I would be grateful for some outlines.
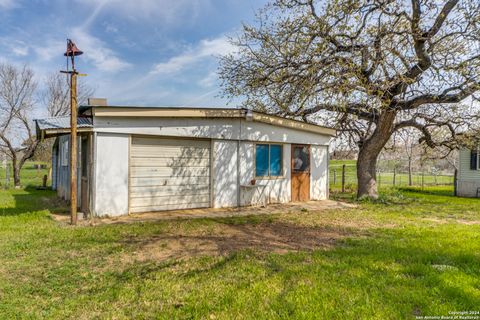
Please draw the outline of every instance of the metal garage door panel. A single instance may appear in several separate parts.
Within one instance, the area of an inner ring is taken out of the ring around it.
[[[139,177],[170,177],[171,175],[180,171],[177,167],[132,167],[131,172],[132,176]],[[209,177],[209,167],[180,167],[184,175],[200,177],[203,176]]]
[[[132,141],[130,167],[130,212],[141,212],[210,207],[210,141],[155,138],[143,138],[134,137]]]

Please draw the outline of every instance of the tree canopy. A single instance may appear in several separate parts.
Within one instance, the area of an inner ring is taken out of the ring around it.
[[[332,125],[359,146],[359,196],[365,195],[376,196],[375,163],[379,153],[396,130],[412,127],[420,132],[422,141],[431,147],[442,146],[455,147],[458,133],[478,124],[478,109],[473,102],[480,87],[480,2],[476,0],[331,0],[325,1],[303,0],[276,0],[259,12],[255,26],[244,26],[242,33],[231,41],[239,50],[222,58],[220,71],[224,92],[229,97],[244,97],[244,104],[249,107],[284,116]],[[458,104],[468,98],[471,104]],[[447,134],[436,134],[439,130]]]

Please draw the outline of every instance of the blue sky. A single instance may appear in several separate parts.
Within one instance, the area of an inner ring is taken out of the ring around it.
[[[78,71],[89,74],[85,81],[96,90],[95,96],[108,98],[109,104],[158,106],[171,105],[224,106],[226,101],[219,97],[219,83],[216,73],[218,62],[216,56],[232,51],[226,37],[240,31],[242,22],[252,22],[256,10],[266,4],[265,0],[30,0],[0,0],[0,61],[18,64],[26,63],[34,69],[39,82],[44,77],[63,68],[66,62],[63,56],[66,38],[72,38],[84,53],[77,62]]]

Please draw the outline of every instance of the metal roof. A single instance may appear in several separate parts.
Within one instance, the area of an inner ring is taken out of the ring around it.
[[[68,134],[70,129],[70,116],[62,116],[53,118],[39,119],[35,120],[36,124],[36,133],[37,139],[41,140],[43,138],[55,136],[63,134]],[[80,131],[85,130],[90,130],[90,128],[93,128],[93,122],[91,117],[81,116],[77,118],[77,127]]]
[[[60,129],[70,129],[70,116],[61,116],[63,117],[58,117],[35,120],[39,130]],[[77,128],[86,128],[93,127],[93,123],[91,118],[87,117],[78,117],[77,122]]]

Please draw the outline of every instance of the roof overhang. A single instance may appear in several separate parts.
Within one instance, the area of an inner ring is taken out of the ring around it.
[[[84,114],[92,115],[94,117],[143,117],[166,118],[230,118],[247,119],[247,109],[219,108],[163,107],[137,107],[115,106],[84,106],[79,110]],[[251,121],[259,122],[277,126],[331,136],[336,136],[336,130],[332,128],[321,126],[300,121],[281,117],[255,111],[251,111],[250,117]]]
[[[36,136],[38,140],[68,134],[71,132],[70,125],[70,116],[62,116],[53,118],[39,119],[35,120],[36,126]],[[93,131],[93,123],[91,117],[79,116],[77,120],[77,133],[89,132]]]

